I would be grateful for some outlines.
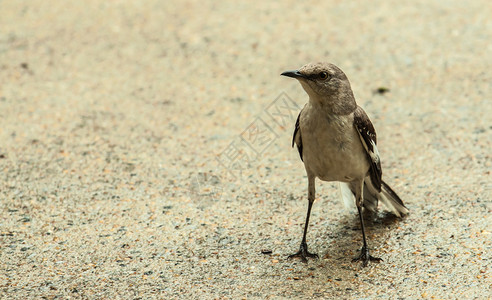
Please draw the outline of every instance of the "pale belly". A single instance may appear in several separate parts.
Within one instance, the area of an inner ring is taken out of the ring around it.
[[[370,167],[367,155],[357,132],[353,126],[353,120],[351,116],[342,116],[343,119],[331,120],[320,118],[315,118],[320,121],[315,124],[312,122],[304,122],[305,126],[301,126],[303,149],[303,157],[307,172],[315,176],[324,181],[337,181],[348,182],[365,177]]]

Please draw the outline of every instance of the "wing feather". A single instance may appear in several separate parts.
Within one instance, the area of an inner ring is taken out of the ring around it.
[[[370,175],[371,181],[374,186],[378,192],[381,192],[382,178],[382,172],[379,154],[377,147],[377,137],[375,129],[373,125],[367,115],[362,108],[358,106],[354,112],[354,125],[359,134],[362,143],[366,151],[368,158],[371,163],[370,171]]]
[[[303,160],[303,155],[302,157],[303,148],[301,135],[300,126],[299,124],[300,120],[301,113],[299,113],[295,126],[292,142],[292,148],[296,143],[300,158],[302,162]]]

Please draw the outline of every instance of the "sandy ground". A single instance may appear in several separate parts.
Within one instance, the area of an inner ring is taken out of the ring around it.
[[[492,155],[492,25],[489,1],[291,1],[280,3],[249,1],[228,4],[210,1],[52,1],[0,1],[0,299],[21,299],[139,299],[162,298],[200,299],[281,298],[388,299],[431,298],[488,299],[492,291],[491,179]],[[370,247],[385,261],[362,268],[351,260],[362,244],[356,212],[343,209],[335,184],[319,182],[308,240],[310,249],[320,254],[320,259],[305,263],[285,258],[299,246],[305,214],[307,182],[303,166],[290,142],[296,114],[307,99],[299,84],[278,74],[320,60],[334,62],[347,73],[359,104],[364,107],[378,130],[384,177],[400,194],[412,213],[400,221],[383,212],[367,217]],[[374,91],[384,87],[390,90],[382,95]]]

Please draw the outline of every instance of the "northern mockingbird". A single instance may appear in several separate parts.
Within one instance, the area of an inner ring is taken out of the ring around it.
[[[346,204],[355,202],[359,215],[363,239],[363,244],[361,252],[353,261],[362,261],[365,267],[368,261],[381,261],[381,259],[370,255],[366,239],[362,214],[362,207],[374,211],[380,201],[397,216],[407,214],[408,210],[399,197],[381,178],[382,173],[380,159],[376,144],[376,132],[370,120],[362,108],[357,105],[348,79],[342,70],[330,63],[310,63],[297,70],[284,72],[280,75],[296,78],[309,96],[309,101],[301,111],[296,121],[292,144],[296,143],[301,159],[304,163],[308,179],[308,207],[303,236],[299,251],[289,257],[300,257],[303,261],[307,261],[307,257],[318,258],[317,254],[308,252],[306,237],[312,205],[315,200],[315,179],[318,178],[323,181],[339,181],[342,198]]]

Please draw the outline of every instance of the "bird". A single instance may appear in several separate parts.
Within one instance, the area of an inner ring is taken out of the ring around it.
[[[394,190],[382,180],[381,162],[377,146],[377,137],[375,129],[366,113],[356,102],[349,80],[343,71],[334,64],[325,62],[309,63],[294,71],[284,71],[281,75],[297,79],[309,97],[308,101],[299,113],[295,125],[292,142],[292,147],[296,144],[301,160],[304,164],[308,181],[308,205],[302,240],[300,246],[299,251],[289,256],[289,258],[297,257],[306,262],[308,258],[318,258],[317,254],[309,252],[306,239],[311,211],[315,198],[315,182],[316,178],[322,181],[332,182],[337,181],[341,192],[342,200],[353,207],[354,200],[358,212],[362,234],[363,244],[359,255],[353,259],[354,263],[361,261],[364,268],[369,261],[380,262],[381,258],[370,255],[362,214],[363,210],[376,211],[380,201],[395,215],[401,217],[409,213],[408,209]]]

